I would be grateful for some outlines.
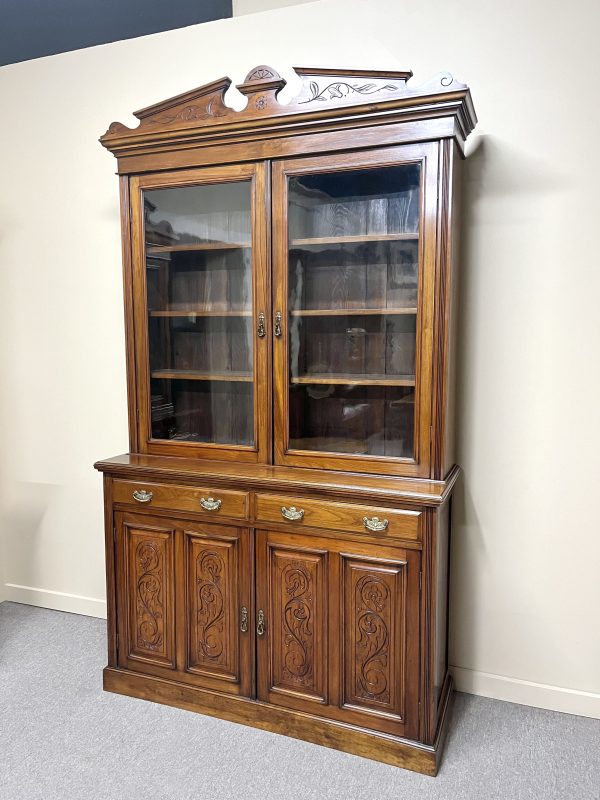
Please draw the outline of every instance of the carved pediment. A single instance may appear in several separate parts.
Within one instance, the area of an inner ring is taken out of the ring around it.
[[[309,124],[332,117],[340,107],[356,109],[357,114],[383,112],[406,106],[453,102],[460,105],[461,124],[466,136],[474,126],[476,120],[468,88],[445,73],[422,86],[413,88],[406,85],[412,75],[411,71],[386,71],[296,67],[295,71],[302,83],[300,91],[289,104],[281,104],[277,98],[286,81],[270,66],[261,65],[251,70],[237,89],[248,101],[242,110],[233,109],[225,103],[224,97],[233,82],[227,76],[196,89],[135,112],[141,124],[132,129],[118,122],[113,122],[100,142],[117,154],[125,149],[170,139],[200,139],[233,129],[245,132],[292,125]]]

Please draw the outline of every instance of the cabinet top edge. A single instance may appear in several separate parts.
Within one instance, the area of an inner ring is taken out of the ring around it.
[[[226,485],[237,485],[247,489],[329,494],[339,496],[364,496],[379,500],[386,499],[423,506],[441,506],[448,499],[461,472],[460,467],[455,464],[443,481],[420,478],[407,478],[257,464],[222,462],[138,454],[124,454],[99,461],[94,464],[95,469],[112,477],[154,481],[163,481],[205,484],[209,482]]]
[[[242,111],[225,104],[225,96],[231,89],[232,79],[225,77],[135,112],[140,124],[132,129],[119,122],[113,122],[99,141],[116,156],[131,154],[140,148],[156,145],[162,148],[172,148],[209,138],[225,140],[239,134],[257,135],[264,131],[295,134],[308,128],[317,129],[343,117],[348,126],[363,118],[385,121],[397,112],[403,115],[410,113],[411,118],[455,115],[463,137],[467,137],[476,125],[477,119],[468,86],[455,80],[447,71],[416,87],[407,86],[412,72],[356,69],[295,67],[294,71],[301,84],[300,92],[287,104],[280,103],[278,97],[286,82],[273,68],[263,65],[252,70],[236,90],[248,100]]]

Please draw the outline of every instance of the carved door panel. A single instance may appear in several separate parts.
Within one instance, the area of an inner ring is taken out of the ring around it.
[[[402,736],[416,736],[418,731],[419,595],[419,554],[413,551],[382,552],[382,548],[372,548],[370,553],[361,548],[353,548],[340,553],[338,562],[340,603],[336,608],[340,620],[333,623],[338,635],[332,643],[334,650],[340,653],[339,680],[336,697],[341,719],[367,727]]]
[[[258,695],[261,700],[400,736],[416,737],[418,732],[419,670],[419,552],[377,544],[359,543],[338,533],[331,537],[260,531],[257,540],[257,624],[262,610],[264,617],[264,632],[257,631]]]
[[[277,705],[322,713],[322,707],[328,703],[327,646],[328,618],[328,589],[327,584],[328,554],[318,537],[288,535],[264,531],[258,533],[256,623],[258,666],[258,698]]]
[[[116,514],[117,548],[117,593],[119,646],[118,651],[119,665],[133,670],[172,677],[176,667],[175,602],[175,550],[176,534],[175,527],[170,521],[145,515]]]
[[[250,531],[216,524],[196,525],[185,523],[183,533],[183,564],[181,585],[179,589],[184,610],[185,625],[179,640],[179,663],[185,680],[194,684],[230,693],[248,696],[252,693],[253,659],[251,548]]]

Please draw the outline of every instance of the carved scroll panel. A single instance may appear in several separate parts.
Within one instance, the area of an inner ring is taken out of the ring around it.
[[[188,600],[186,605],[189,614],[188,647],[188,667],[189,671],[237,679],[239,670],[237,624],[238,560],[238,541],[211,539],[190,536],[187,541],[188,553]]]
[[[326,700],[326,633],[325,554],[286,550],[271,550],[270,566],[272,606],[271,680],[273,689],[290,694],[298,694],[320,700]]]
[[[403,705],[404,687],[406,583],[405,565],[362,562],[349,558],[343,558],[344,612],[344,641],[345,663],[343,705],[372,712],[384,713],[400,719],[404,717]]]
[[[169,667],[175,668],[174,637],[174,590],[173,531],[157,531],[126,527],[127,568],[129,589],[128,594],[129,611],[128,652],[130,657],[157,662]]]

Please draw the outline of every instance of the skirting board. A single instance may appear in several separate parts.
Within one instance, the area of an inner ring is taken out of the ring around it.
[[[106,618],[107,613],[105,600],[62,592],[8,583],[4,583],[2,594],[2,600],[88,616]]]
[[[462,692],[555,711],[600,719],[600,694],[526,681],[514,678],[451,666],[450,670],[454,678],[456,690]],[[20,603],[72,613],[102,618],[106,618],[106,602],[100,599],[43,589],[7,583],[1,587],[0,599]]]
[[[600,719],[600,694],[532,682],[509,677],[456,667],[450,667],[457,691],[488,697],[504,701],[566,713]]]

